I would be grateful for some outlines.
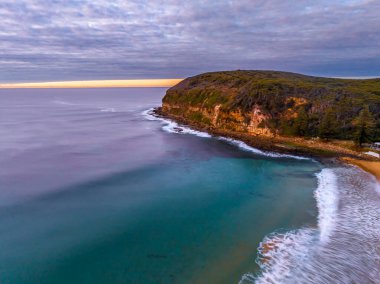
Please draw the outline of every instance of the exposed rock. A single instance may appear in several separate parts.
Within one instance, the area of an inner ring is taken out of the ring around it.
[[[368,106],[371,114],[377,122],[377,126],[372,135],[380,138],[380,79],[356,80],[349,80],[314,77],[291,73],[272,71],[240,71],[232,71],[207,73],[188,78],[168,90],[163,100],[162,112],[203,127],[211,127],[227,131],[247,133],[253,136],[261,136],[270,137],[279,136],[318,137],[349,140],[355,139],[355,126],[353,122],[363,108]]]

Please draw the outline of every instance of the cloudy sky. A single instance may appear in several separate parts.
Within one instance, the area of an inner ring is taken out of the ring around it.
[[[196,1],[88,0],[0,0],[0,82],[17,82],[104,79],[169,78],[180,78],[211,70],[256,69],[285,70],[309,74],[331,76],[380,76],[380,0],[326,0],[310,1],[306,0],[288,1],[284,0]]]

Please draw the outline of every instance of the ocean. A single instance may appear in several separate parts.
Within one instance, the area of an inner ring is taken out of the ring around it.
[[[113,89],[36,89],[0,90],[0,283],[380,283],[379,193],[376,182],[370,175],[352,167],[325,168],[315,160],[260,151],[238,141],[209,135],[154,116],[150,110],[160,105],[166,88],[117,88]]]

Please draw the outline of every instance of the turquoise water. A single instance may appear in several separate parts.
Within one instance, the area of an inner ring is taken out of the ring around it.
[[[316,174],[321,167],[313,161],[284,158],[271,158],[244,151],[224,141],[187,134],[166,133],[161,122],[147,120],[140,112],[160,103],[165,89],[131,89],[75,90],[46,90],[0,91],[1,110],[0,133],[4,139],[0,147],[0,229],[0,283],[238,283],[244,273],[259,272],[255,260],[260,242],[268,233],[316,225],[317,210],[313,192],[317,186]]]

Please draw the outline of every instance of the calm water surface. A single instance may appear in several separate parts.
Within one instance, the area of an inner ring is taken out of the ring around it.
[[[304,226],[316,227],[317,211],[313,193],[317,185],[316,173],[321,167],[313,161],[269,157],[256,155],[214,138],[204,138],[188,134],[178,134],[165,132],[160,121],[147,120],[141,113],[148,108],[160,105],[165,89],[84,89],[0,90],[0,283],[238,283],[244,273],[259,271],[255,261],[259,244],[266,235],[274,231],[286,231]]]

